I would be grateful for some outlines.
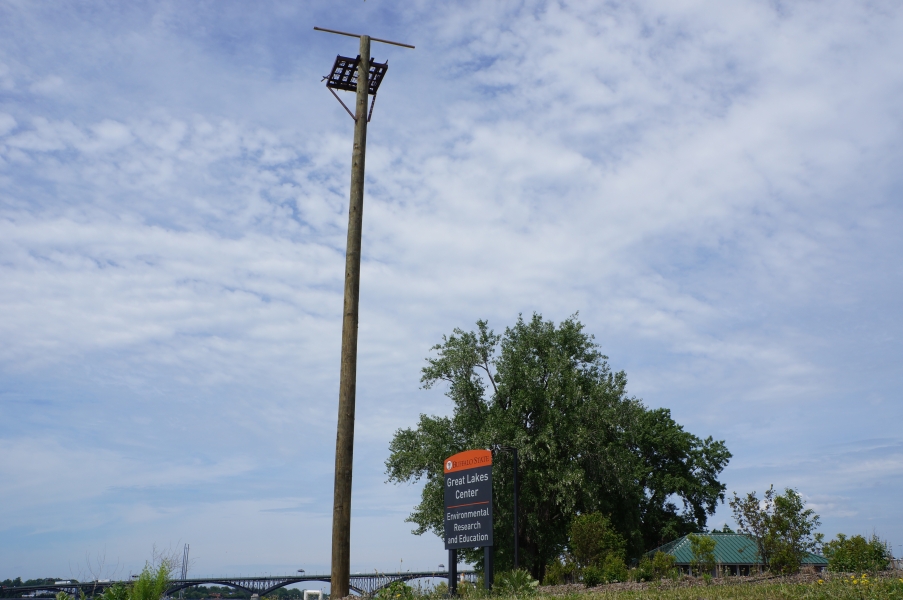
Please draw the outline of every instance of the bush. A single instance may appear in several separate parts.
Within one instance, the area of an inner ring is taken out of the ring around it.
[[[160,562],[159,566],[154,568],[147,562],[144,568],[130,590],[129,600],[161,600],[165,593],[169,585],[172,568],[170,561],[165,560]]]
[[[627,581],[628,577],[628,572],[624,561],[618,554],[610,553],[606,557],[602,565],[603,578],[606,583],[620,582]]]
[[[715,567],[715,556],[714,552],[716,545],[714,538],[704,535],[689,534],[687,538],[690,542],[692,554],[691,566],[696,576],[703,574],[710,574]]]
[[[848,539],[844,534],[838,534],[836,538],[824,545],[824,555],[829,560],[828,570],[838,572],[854,572],[877,571],[886,569],[890,563],[891,553],[887,543],[880,540],[876,534],[872,534],[869,540],[859,534]]]
[[[658,580],[667,577],[675,578],[677,574],[676,565],[676,559],[673,555],[659,551],[653,556],[652,563],[653,577]]]
[[[655,578],[652,561],[650,560],[648,556],[643,556],[636,567],[630,570],[629,575],[629,579],[636,582],[653,581]]]
[[[576,564],[570,555],[567,555],[563,558],[557,558],[547,565],[546,571],[543,581],[543,585],[558,585],[571,583],[575,583],[578,578],[579,570]]]
[[[414,600],[415,596],[413,589],[402,581],[395,581],[387,586],[379,590],[376,595],[376,600]]]
[[[609,554],[617,554],[623,559],[626,543],[624,539],[614,528],[608,516],[598,513],[592,513],[577,516],[572,522],[569,533],[570,548],[578,565],[582,567],[593,565],[601,565]]]
[[[117,583],[105,590],[101,596],[101,600],[130,600],[129,588],[124,585]]]
[[[524,569],[518,569],[502,572],[496,575],[495,580],[495,590],[504,595],[525,595],[534,593],[539,583],[537,580],[533,579],[529,572]]]
[[[738,525],[738,532],[747,534],[755,540],[759,555],[770,571],[785,574],[798,571],[801,564],[808,552],[816,550],[822,541],[823,535],[815,532],[820,523],[820,517],[811,509],[806,509],[801,495],[794,489],[786,488],[784,494],[777,495],[771,485],[760,502],[754,491],[741,498],[735,493],[729,503],[732,509],[734,518]]]
[[[602,568],[590,565],[592,566],[585,567],[582,571],[583,581],[586,587],[596,587],[605,581],[604,574]]]

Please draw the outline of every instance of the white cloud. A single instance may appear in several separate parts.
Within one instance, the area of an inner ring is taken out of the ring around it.
[[[415,492],[383,487],[380,472],[390,434],[420,413],[448,410],[440,394],[417,391],[421,360],[443,333],[485,317],[498,330],[536,309],[556,321],[577,311],[639,395],[667,407],[693,432],[725,439],[736,456],[724,479],[738,491],[785,478],[839,519],[866,514],[866,493],[834,483],[898,486],[898,453],[820,460],[812,454],[813,443],[896,436],[899,340],[899,165],[900,11],[892,5],[799,4],[782,11],[768,4],[702,2],[569,6],[540,2],[410,6],[405,28],[364,6],[352,17],[419,46],[412,52],[373,45],[392,62],[370,129],[361,310],[358,433],[361,494],[397,549],[423,549],[435,541],[408,540],[395,497],[409,504]],[[288,20],[228,2],[221,11],[152,4],[89,20],[74,9],[59,18],[33,6],[9,7],[0,84],[10,91],[0,111],[0,339],[1,416],[35,432],[35,443],[7,436],[0,465],[23,512],[33,497],[99,540],[114,539],[105,511],[140,531],[140,542],[216,539],[215,565],[247,565],[253,560],[216,528],[251,512],[246,533],[260,545],[273,542],[272,562],[291,550],[258,532],[278,518],[310,519],[310,538],[322,546],[329,501],[352,122],[317,81],[346,40],[281,28],[314,18],[305,13]],[[68,509],[53,496],[57,480],[68,490],[94,471],[116,485],[76,492],[81,501]],[[247,490],[219,503],[191,495],[193,481]],[[38,512],[19,521],[26,536],[58,530]],[[54,94],[12,82],[49,82],[58,72]],[[898,527],[883,504],[874,514],[888,528]],[[72,551],[72,542],[58,541],[55,557]],[[255,477],[277,473],[269,491]]]
[[[64,86],[64,82],[62,78],[56,75],[51,75],[36,82],[29,86],[30,91],[40,94],[51,94],[59,91]]]
[[[0,113],[0,135],[5,135],[14,129],[17,125],[16,120],[10,115],[6,113]]]

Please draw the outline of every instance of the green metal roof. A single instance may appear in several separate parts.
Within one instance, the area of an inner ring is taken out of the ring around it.
[[[744,534],[715,532],[715,533],[696,534],[713,538],[716,543],[714,554],[717,563],[722,564],[756,565],[761,563],[754,539]],[[674,555],[678,565],[689,565],[693,558],[690,541],[684,536],[647,553],[650,557],[659,551]],[[824,557],[810,553],[802,560],[803,564],[820,565],[827,565],[827,561]]]

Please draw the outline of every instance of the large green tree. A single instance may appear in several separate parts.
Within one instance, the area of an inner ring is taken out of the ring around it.
[[[536,314],[527,322],[523,318],[499,336],[480,320],[475,331],[456,330],[435,347],[421,376],[424,389],[442,383],[454,406],[451,417],[421,415],[417,427],[396,431],[386,463],[389,480],[397,483],[424,480],[422,499],[408,519],[417,525],[415,533],[443,533],[443,459],[465,449],[515,447],[519,452],[519,532],[521,565],[528,567],[535,578],[542,579],[546,565],[567,547],[570,522],[579,514],[599,512],[610,516],[613,525],[628,543],[628,555],[637,556],[649,548],[704,526],[707,518],[724,498],[724,486],[716,479],[731,457],[723,442],[699,438],[687,432],[672,419],[667,409],[651,410],[626,393],[627,380],[624,372],[612,372],[595,342],[574,315],[557,326]],[[512,465],[510,453],[497,453],[493,472],[495,553],[497,569],[511,568],[513,560]],[[480,551],[464,554],[468,562],[479,562]]]

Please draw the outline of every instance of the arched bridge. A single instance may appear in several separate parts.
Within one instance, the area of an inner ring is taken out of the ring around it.
[[[239,589],[261,596],[267,595],[280,588],[297,583],[310,582],[331,583],[330,574],[320,575],[300,574],[281,576],[198,578],[177,579],[172,581],[167,591],[167,595],[171,595],[180,590],[191,587],[217,585]],[[380,572],[350,574],[350,588],[362,596],[371,596],[396,581],[406,581],[429,578],[448,578],[448,571],[381,573]],[[43,592],[54,592],[63,591],[76,596],[80,592],[93,596],[116,584],[129,585],[131,581],[100,581],[80,582],[73,580],[66,580],[38,586],[3,587],[0,591],[0,597],[11,598]],[[476,572],[466,570],[458,570],[459,575],[471,582],[476,582]]]

